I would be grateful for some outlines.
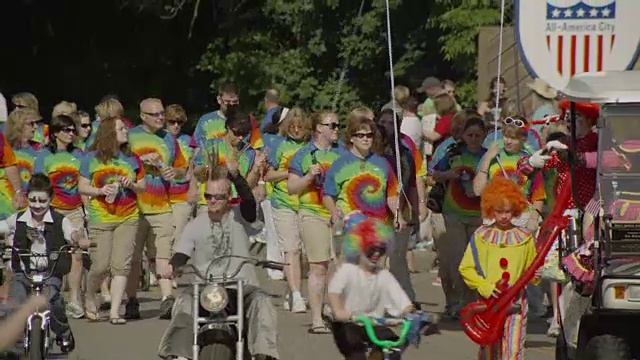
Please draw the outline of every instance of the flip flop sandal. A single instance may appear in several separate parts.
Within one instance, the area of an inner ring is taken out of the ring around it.
[[[123,325],[127,323],[128,322],[124,319],[119,317],[115,318],[111,318],[109,321],[111,325]]]
[[[95,311],[90,310],[86,308],[85,307],[85,312],[84,316],[88,322],[101,322],[106,320],[106,318],[100,315],[100,311],[99,310]]]
[[[318,325],[316,326],[312,326],[312,327],[308,329],[308,333],[311,334],[328,334],[332,332],[324,325]]]

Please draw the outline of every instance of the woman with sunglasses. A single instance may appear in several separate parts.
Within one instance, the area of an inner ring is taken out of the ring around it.
[[[69,218],[76,229],[85,229],[85,214],[83,206],[83,199],[78,190],[79,173],[83,152],[73,144],[76,131],[75,123],[71,117],[64,115],[53,117],[49,126],[49,145],[40,152],[35,163],[34,172],[46,174],[51,180],[54,192],[54,196],[50,205],[54,209]],[[67,314],[72,317],[78,319],[84,316],[80,290],[83,267],[82,254],[73,254],[72,259],[71,269],[67,277],[70,290],[70,300],[67,304]]]
[[[338,143],[338,134],[339,124],[336,114],[327,112],[312,115],[313,139],[305,146],[296,152],[289,164],[289,172],[287,186],[289,194],[299,195],[299,207],[298,211],[301,237],[310,266],[308,285],[309,299],[312,321],[309,333],[316,334],[329,332],[322,319],[322,307],[329,262],[331,258],[331,231],[330,218],[331,214],[322,203],[322,186],[326,172],[331,164],[340,156],[343,150]]]
[[[502,121],[503,127],[506,125],[513,125],[526,130],[526,139],[523,148],[528,154],[532,154],[541,148],[541,138],[539,133],[534,129],[529,127],[528,121],[525,117],[518,115],[504,117]],[[499,128],[495,134],[491,128],[491,132],[485,139],[483,146],[488,149],[494,141],[497,141],[499,146],[504,147],[504,140],[503,129]]]
[[[378,128],[374,123],[372,110],[359,108],[354,110],[349,114],[344,140],[347,145],[347,150],[329,167],[323,187],[323,203],[332,215],[331,219],[333,224],[337,226],[352,212],[359,211],[368,216],[384,220],[392,224],[397,207],[398,199],[398,183],[391,166],[387,160],[372,151],[380,147],[381,137]],[[399,231],[403,230],[406,224],[403,218],[399,215]],[[340,244],[335,244],[333,249],[339,252],[342,248]],[[340,241],[340,235],[335,240]]]
[[[137,200],[137,193],[145,190],[144,168],[139,157],[132,152],[128,144],[128,128],[120,118],[107,118],[101,120],[95,139],[88,153],[83,157],[80,168],[79,190],[82,195],[90,197],[88,212],[89,216],[88,225],[89,238],[92,243],[96,243],[97,247],[91,254],[92,265],[87,277],[85,308],[85,316],[90,321],[100,321],[99,308],[95,298],[97,287],[110,273],[111,277],[111,303],[109,319],[111,324],[120,325],[126,322],[118,315],[131,266],[139,215]]]
[[[24,193],[26,189],[34,169],[35,161],[42,147],[42,143],[33,140],[39,114],[32,108],[25,107],[16,109],[10,113],[4,129],[4,133],[7,141],[14,151],[17,159],[17,166],[20,174],[21,182],[21,189],[15,189]]]
[[[86,149],[86,142],[92,131],[91,119],[89,114],[82,110],[80,110],[72,116],[76,123],[76,127],[77,131],[75,141],[74,143],[76,147],[82,150]]]
[[[289,111],[279,126],[279,134],[285,138],[278,145],[274,151],[270,151],[268,157],[268,169],[263,180],[273,183],[273,192],[271,200],[272,211],[279,243],[284,253],[285,266],[283,270],[289,287],[289,293],[285,305],[285,309],[298,313],[306,312],[306,304],[301,294],[301,261],[302,241],[300,233],[299,210],[299,195],[290,194],[287,187],[289,172],[289,164],[295,153],[306,145],[311,135],[312,126],[309,118],[302,109],[296,107]]]
[[[244,141],[250,134],[252,130],[252,124],[248,114],[235,111],[228,113],[225,120],[226,132],[222,138],[214,138],[206,140],[202,149],[195,154],[193,174],[190,184],[189,192],[196,195],[199,213],[207,210],[207,203],[206,184],[211,172],[210,167],[215,164],[233,169],[246,179],[251,189],[258,185],[259,179],[265,164],[265,156],[257,152],[250,146],[245,145]],[[240,199],[234,186],[232,184],[232,204],[237,205]]]

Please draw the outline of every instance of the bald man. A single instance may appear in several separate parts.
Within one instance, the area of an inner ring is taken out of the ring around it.
[[[146,191],[138,194],[137,199],[140,214],[130,275],[126,287],[126,293],[129,299],[126,306],[125,319],[140,319],[139,304],[137,298],[143,250],[147,246],[147,254],[150,264],[156,264],[158,274],[164,274],[171,257],[174,238],[174,224],[169,193],[169,189],[172,179],[183,179],[186,175],[187,161],[181,151],[176,138],[164,130],[165,122],[165,112],[161,99],[149,98],[142,101],[140,105],[140,117],[143,123],[129,131],[129,143],[133,152],[139,156],[145,170]],[[174,298],[172,294],[172,280],[168,278],[160,278],[158,282],[162,296],[162,301],[160,309],[160,317],[164,319],[170,318]]]
[[[267,124],[271,122],[272,115],[275,113],[279,105],[279,92],[275,89],[268,89],[265,94],[264,100],[265,108],[267,112],[260,125],[261,132],[262,130],[263,132]]]

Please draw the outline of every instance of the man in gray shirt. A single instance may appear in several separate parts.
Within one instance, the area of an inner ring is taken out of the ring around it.
[[[241,260],[237,259],[226,259],[209,267],[212,259],[225,255],[249,256],[249,244],[246,226],[256,220],[256,202],[247,181],[230,168],[229,174],[222,167],[212,167],[204,196],[207,201],[208,212],[201,213],[187,224],[180,238],[174,246],[174,254],[170,262],[171,276],[175,275],[175,270],[184,265],[192,256],[192,263],[204,275],[208,268],[208,274],[217,277],[234,270]],[[256,360],[278,359],[276,312],[268,295],[261,290],[253,267],[245,266],[238,275],[245,283],[244,291],[246,340],[249,351]],[[178,296],[172,310],[172,319],[160,343],[158,355],[164,359],[192,359],[192,290],[188,289]],[[240,205],[233,207],[229,204],[233,184],[241,200]]]

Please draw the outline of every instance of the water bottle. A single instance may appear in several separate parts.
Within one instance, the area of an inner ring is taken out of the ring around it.
[[[119,182],[115,182],[109,185],[113,186],[115,189],[115,190],[112,195],[109,195],[105,197],[105,201],[110,204],[114,203],[115,199],[116,198],[119,191],[120,186]]]
[[[337,220],[333,223],[333,235],[336,236],[342,236],[344,231],[344,222],[342,213],[340,211],[340,213]]]
[[[462,171],[459,178],[461,183],[462,188],[466,195],[466,196],[470,197],[474,197],[476,196],[474,191],[473,188],[472,178],[470,174],[466,171]]]

